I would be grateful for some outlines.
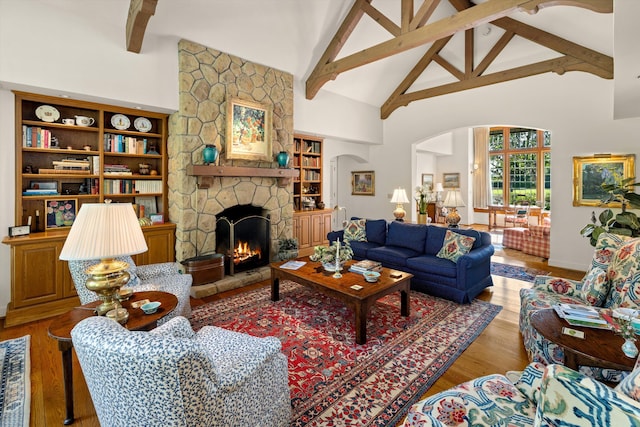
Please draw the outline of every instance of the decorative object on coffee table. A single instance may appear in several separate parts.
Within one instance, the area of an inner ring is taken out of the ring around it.
[[[345,262],[351,260],[353,256],[353,252],[349,241],[345,241],[339,246],[335,243],[329,246],[318,246],[314,247],[314,252],[310,257],[310,261],[317,261],[321,262],[325,270],[333,272],[336,270],[336,258],[341,269]]]
[[[403,203],[409,203],[409,202],[405,189],[398,187],[400,188],[394,189],[392,197],[390,201],[392,203],[396,203],[396,208],[393,213],[396,220],[399,221],[404,221],[403,217],[407,214],[403,207]]]

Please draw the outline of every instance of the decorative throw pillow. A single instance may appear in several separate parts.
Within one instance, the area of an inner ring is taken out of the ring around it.
[[[625,242],[616,250],[608,267],[607,272],[608,278],[610,282],[610,290],[605,305],[607,307],[614,307],[619,305],[625,297],[627,290],[622,288],[630,286],[626,283],[635,280],[640,273],[640,238],[635,238]]]
[[[631,237],[607,233],[602,233],[598,238],[595,248],[591,266],[592,268],[597,267],[606,271],[613,258],[614,255],[618,248],[624,244]]]
[[[606,272],[598,267],[594,267],[589,271],[584,279],[582,286],[579,293],[579,297],[592,306],[602,306],[609,292],[609,283]]]
[[[534,287],[554,294],[572,297],[579,294],[579,289],[582,285],[582,282],[577,281],[553,276],[536,276]]]
[[[540,396],[540,388],[542,383],[542,379],[545,369],[545,365],[537,362],[533,362],[528,365],[522,373],[521,377],[514,383],[515,387],[529,399],[532,403],[537,403]]]
[[[463,235],[447,230],[445,236],[442,247],[436,256],[441,258],[448,259],[456,263],[459,258],[469,252],[473,245],[476,239],[473,237]]]
[[[344,226],[344,241],[367,241],[366,234],[366,219],[359,219],[357,220],[353,220],[345,221]]]
[[[629,397],[635,400],[640,402],[640,362],[637,361],[635,366],[632,372],[627,376],[615,387],[615,391],[623,393]]]

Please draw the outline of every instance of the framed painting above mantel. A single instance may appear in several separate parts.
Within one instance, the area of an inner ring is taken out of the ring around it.
[[[227,99],[226,142],[226,158],[265,161],[273,161],[271,133],[272,125],[272,106],[260,103],[231,97]]]
[[[601,199],[608,194],[602,188],[602,184],[612,184],[621,182],[622,180],[635,177],[635,154],[619,155],[606,154],[583,157],[573,157],[573,206],[602,206]],[[617,202],[607,203],[607,207],[621,207],[621,203]]]

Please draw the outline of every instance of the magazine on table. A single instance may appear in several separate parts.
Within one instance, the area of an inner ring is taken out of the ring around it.
[[[369,271],[381,271],[382,267],[381,263],[376,261],[368,260],[361,260],[351,265],[349,269],[350,271],[358,273],[363,273]]]
[[[285,269],[297,270],[301,267],[307,263],[303,261],[297,261],[291,260],[281,265],[280,268]]]
[[[610,325],[596,308],[577,304],[560,304],[552,306],[560,318],[562,318],[568,323],[573,326],[579,326],[603,329],[610,329]]]

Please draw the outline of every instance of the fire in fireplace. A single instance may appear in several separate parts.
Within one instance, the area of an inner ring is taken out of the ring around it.
[[[260,207],[249,205],[239,205],[227,209],[218,215],[216,222],[216,252],[225,255],[225,273],[229,275],[263,266],[269,264],[270,238],[270,216]]]

